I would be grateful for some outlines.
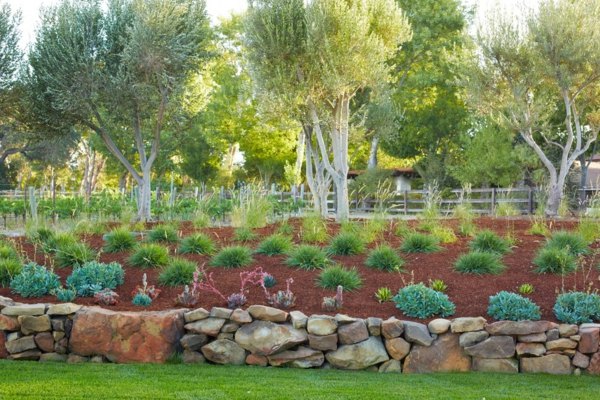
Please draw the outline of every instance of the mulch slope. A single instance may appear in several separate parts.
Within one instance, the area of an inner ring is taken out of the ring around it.
[[[469,238],[460,237],[456,243],[443,245],[443,251],[431,254],[400,254],[406,261],[403,274],[375,271],[363,266],[366,255],[334,257],[335,261],[347,267],[356,267],[363,278],[363,286],[358,290],[344,294],[344,304],[340,312],[357,317],[391,317],[407,319],[392,303],[379,304],[374,297],[374,293],[379,287],[386,286],[395,291],[412,280],[425,283],[434,279],[442,279],[448,286],[446,293],[456,305],[456,316],[487,316],[488,297],[501,290],[514,291],[523,283],[531,283],[536,291],[529,297],[541,307],[543,319],[555,320],[552,309],[557,294],[562,290],[581,290],[592,282],[594,288],[600,288],[600,271],[596,267],[600,260],[590,255],[584,264],[593,266],[564,277],[553,275],[541,275],[534,272],[532,261],[538,248],[543,245],[545,237],[527,234],[531,222],[526,219],[507,220],[503,219],[480,218],[475,221],[479,229],[491,229],[503,236],[510,230],[518,239],[513,251],[502,258],[507,270],[499,275],[470,275],[454,272],[453,265],[458,256],[468,251]],[[275,277],[278,283],[272,290],[285,289],[285,280],[290,277],[295,280],[291,287],[297,298],[295,308],[307,314],[328,314],[321,309],[322,297],[334,295],[334,291],[317,288],[314,282],[319,272],[298,270],[285,266],[285,256],[270,257],[255,254],[255,262],[249,267],[238,270],[209,268],[220,291],[226,295],[239,291],[240,271],[261,267]],[[137,285],[141,284],[143,272],[147,272],[149,284],[156,284],[160,269],[145,270],[129,267],[126,260],[130,253],[101,253],[100,262],[120,262],[126,270],[126,282],[116,290],[122,301],[115,307],[106,307],[115,310],[142,310],[131,304],[131,293]],[[176,296],[182,291],[182,287],[171,288],[161,287],[162,293],[147,310],[161,310],[173,308]],[[210,228],[202,230],[213,236],[220,246],[232,244],[233,228]],[[34,254],[34,247],[23,238],[18,238],[21,245],[30,258],[41,264],[50,265],[50,260],[39,252]],[[9,288],[0,288],[0,294],[25,303],[56,302],[53,296],[31,299],[24,299],[12,293]],[[203,292],[198,307],[226,306],[219,297],[211,293]],[[260,288],[252,287],[247,295],[249,304],[267,304]],[[101,250],[103,242],[100,235],[82,238],[96,250]],[[577,223],[573,221],[555,221],[552,226],[553,230],[575,228]],[[383,240],[397,248],[401,242],[389,229]],[[201,265],[209,262],[209,256],[187,255],[185,257]],[[276,225],[257,230],[261,237],[274,233]],[[71,272],[71,268],[55,270],[63,282]],[[187,235],[195,231],[189,224],[182,224],[181,235]],[[77,298],[76,303],[93,306],[92,298]],[[327,227],[332,235],[340,228],[331,222]],[[456,228],[457,221],[447,220],[443,224]],[[245,244],[255,249],[261,239]],[[299,221],[291,220],[298,233]],[[297,233],[294,238],[296,243],[301,243]],[[170,246],[171,253],[175,252],[177,246]]]

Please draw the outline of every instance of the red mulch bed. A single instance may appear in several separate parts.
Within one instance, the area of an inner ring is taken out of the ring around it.
[[[443,245],[443,251],[431,254],[401,254],[406,261],[403,273],[381,272],[364,267],[365,255],[335,257],[336,261],[348,267],[357,267],[363,279],[362,289],[344,294],[344,306],[339,312],[356,317],[395,317],[409,320],[391,303],[379,304],[374,297],[374,292],[381,286],[390,287],[394,292],[412,279],[416,282],[427,282],[434,279],[442,279],[448,286],[446,293],[456,305],[456,316],[487,316],[488,297],[501,290],[514,291],[523,283],[531,283],[535,289],[530,298],[541,307],[543,319],[555,320],[552,308],[558,292],[563,288],[567,290],[581,290],[591,283],[595,289],[600,287],[600,273],[596,256],[589,256],[585,264],[594,267],[562,277],[557,275],[541,275],[533,272],[532,261],[537,250],[546,241],[544,237],[527,234],[531,222],[527,219],[504,219],[480,218],[475,221],[479,228],[489,228],[502,235],[510,229],[517,238],[517,243],[512,252],[502,258],[507,270],[499,275],[478,275],[461,274],[454,271],[453,264],[459,255],[468,251],[469,238],[461,237],[456,243]],[[293,278],[292,290],[297,298],[294,309],[310,314],[328,314],[321,309],[322,297],[334,295],[334,291],[317,288],[314,282],[319,272],[298,270],[285,266],[285,256],[270,257],[255,254],[255,263],[243,270],[251,270],[259,266],[274,276],[278,283],[272,290],[285,289],[285,280],[289,277]],[[142,310],[131,304],[131,291],[141,283],[143,273],[147,272],[149,284],[156,284],[160,269],[141,269],[129,267],[126,261],[129,253],[103,254],[99,257],[101,262],[117,261],[124,266],[126,273],[125,284],[116,289],[122,300],[119,305],[107,308],[114,310]],[[226,295],[239,291],[239,270],[210,268],[220,291]],[[182,287],[169,288],[164,286],[160,295],[146,310],[160,310],[173,308],[176,295],[182,292]],[[221,246],[232,244],[233,228],[210,228],[202,230],[212,235]],[[0,288],[0,294],[24,303],[57,302],[53,296],[30,299],[24,299],[11,292],[9,288]],[[34,247],[23,238],[17,238],[30,258],[41,264],[50,264],[41,251],[34,255]],[[213,294],[202,291],[199,307],[225,306],[222,300]],[[247,304],[266,304],[261,288],[250,288]],[[551,229],[572,229],[577,226],[577,221],[554,221]],[[100,235],[82,238],[96,250],[100,250],[103,242]],[[391,228],[383,239],[397,248],[402,240],[393,235]],[[196,255],[184,256],[200,265],[209,261],[209,257]],[[63,282],[71,272],[71,268],[55,270]],[[276,225],[257,230],[261,237],[274,232]],[[183,236],[195,231],[188,223],[183,223],[181,229]],[[77,298],[76,303],[93,306],[92,298]],[[333,235],[339,229],[336,224],[330,223],[327,227]],[[456,221],[448,220],[443,223],[448,226],[456,227]],[[255,248],[260,239],[246,245]],[[292,220],[296,228],[300,221]],[[177,246],[170,246],[172,254]],[[597,243],[591,247],[599,248]],[[293,240],[300,242],[297,236]]]

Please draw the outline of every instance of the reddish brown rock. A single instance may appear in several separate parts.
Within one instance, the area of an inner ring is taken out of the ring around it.
[[[390,339],[400,337],[404,331],[404,326],[402,322],[393,317],[382,322],[381,327],[381,333],[385,339]]]
[[[309,346],[314,349],[324,351],[332,350],[336,350],[338,346],[338,335],[334,333],[334,334],[322,336],[309,334],[308,337],[309,342]]]
[[[20,330],[20,325],[16,317],[12,317],[3,315],[0,315],[0,331],[15,331]]]
[[[82,308],[75,316],[69,344],[71,352],[82,356],[103,355],[110,361],[120,363],[139,362],[161,363],[166,361],[177,349],[184,332],[183,325],[183,310],[173,310],[161,312],[115,312],[96,307]]]
[[[52,333],[48,332],[44,332],[42,333],[38,333],[34,338],[35,342],[37,346],[42,352],[47,353],[52,353],[54,350],[54,339]]]
[[[259,355],[255,354],[249,354],[246,358],[246,364],[249,365],[259,366],[263,366],[263,367],[268,365],[268,360],[266,356]]]
[[[462,372],[469,371],[471,366],[471,358],[465,354],[459,343],[459,335],[455,334],[445,334],[439,336],[430,346],[414,345],[405,360],[403,369],[405,373],[455,372]]]
[[[600,375],[600,352],[597,352],[591,357],[589,365],[586,371],[590,374],[596,375]]]
[[[580,339],[578,347],[579,352],[588,354],[597,352],[599,348],[600,336],[600,328],[587,328],[580,331]]]
[[[411,345],[410,343],[401,338],[394,338],[385,340],[385,346],[388,353],[393,359],[398,360],[402,360],[407,356],[410,351]]]
[[[590,357],[587,356],[579,352],[576,352],[576,353],[572,360],[572,364],[576,367],[584,369],[588,368],[590,361]]]
[[[368,339],[369,335],[366,324],[363,320],[357,320],[357,321],[350,323],[346,325],[343,325],[338,328],[338,335],[340,344],[354,344]]]

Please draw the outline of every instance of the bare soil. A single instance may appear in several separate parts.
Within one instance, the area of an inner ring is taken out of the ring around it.
[[[502,290],[515,291],[523,283],[533,284],[535,291],[529,297],[542,308],[542,319],[555,320],[552,310],[557,294],[563,290],[585,290],[591,285],[596,289],[600,288],[600,271],[597,267],[599,260],[594,252],[583,262],[584,268],[566,276],[534,273],[532,261],[538,248],[545,242],[545,237],[527,234],[531,224],[528,219],[507,219],[480,218],[475,221],[479,229],[490,229],[501,235],[511,232],[517,241],[511,252],[502,258],[507,269],[500,275],[480,275],[462,274],[455,271],[453,265],[457,258],[468,251],[469,237],[460,237],[456,243],[445,244],[440,252],[428,254],[400,254],[406,261],[403,272],[383,272],[371,269],[364,265],[366,254],[351,256],[337,256],[333,259],[344,266],[357,268],[363,280],[363,286],[356,291],[344,293],[344,307],[338,312],[357,317],[391,317],[407,319],[391,302],[380,304],[373,295],[378,288],[386,286],[395,292],[410,281],[427,283],[431,280],[442,279],[448,286],[446,293],[456,305],[456,316],[487,316],[488,297]],[[296,305],[292,308],[308,314],[329,314],[321,308],[323,296],[334,296],[334,291],[318,288],[315,283],[319,271],[304,271],[288,267],[285,263],[285,256],[273,256],[255,255],[252,266],[241,269],[208,268],[210,257],[197,255],[184,255],[199,265],[206,264],[208,272],[214,272],[213,277],[220,291],[226,296],[239,290],[240,284],[239,272],[260,267],[275,277],[278,282],[273,291],[285,289],[285,280],[290,277],[295,281],[290,288],[296,295]],[[116,289],[121,301],[118,305],[106,308],[117,310],[142,310],[131,304],[131,292],[141,283],[143,274],[147,272],[149,284],[156,284],[161,269],[140,269],[129,266],[127,261],[130,252],[113,253],[101,253],[100,262],[120,262],[125,268],[125,284]],[[146,310],[162,310],[174,307],[176,296],[183,291],[183,287],[161,287],[162,293]],[[224,227],[202,229],[213,237],[220,247],[232,244],[233,228]],[[50,265],[50,259],[40,251],[35,252],[33,246],[21,236],[17,241],[29,258],[43,265]],[[7,296],[24,303],[51,303],[57,300],[52,296],[25,299],[13,293],[8,288],[0,288],[0,296]],[[223,300],[211,293],[201,292],[199,307],[225,306]],[[267,304],[262,290],[253,286],[247,294],[248,304]],[[401,245],[401,239],[395,236],[392,225],[379,242],[386,242],[397,248]],[[277,226],[269,226],[256,231],[261,238],[244,245],[255,248],[262,238],[274,232]],[[100,234],[81,238],[96,250],[101,251],[103,243]],[[576,221],[552,221],[552,230],[576,228]],[[182,237],[196,231],[189,223],[183,223],[180,229]],[[71,267],[55,270],[63,282],[71,272]],[[292,219],[291,224],[295,226],[294,242],[301,243],[298,233],[300,221]],[[93,306],[93,298],[77,298],[76,303]],[[328,225],[329,234],[335,234],[340,227],[331,221]],[[456,229],[457,221],[444,220],[445,225]],[[176,254],[176,245],[170,246],[171,254]],[[411,225],[416,226],[419,221],[410,221]],[[596,249],[600,246],[596,243],[591,246]],[[377,242],[368,247],[375,247]]]

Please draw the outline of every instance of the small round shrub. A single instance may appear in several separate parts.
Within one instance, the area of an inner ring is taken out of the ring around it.
[[[158,278],[158,283],[164,286],[173,286],[186,285],[191,283],[193,279],[193,275],[197,268],[196,263],[182,258],[173,258],[163,269]]]
[[[272,275],[267,273],[263,277],[263,283],[266,288],[270,288],[274,287],[277,283],[277,282],[276,278]]]
[[[0,259],[14,259],[18,260],[19,258],[19,254],[18,256],[17,252],[13,246],[6,244],[2,243],[1,245],[0,243]]]
[[[576,270],[577,266],[577,259],[568,249],[555,247],[543,247],[538,253],[533,262],[536,266],[535,271],[538,273],[549,273],[565,275]]]
[[[340,233],[332,239],[328,248],[328,252],[333,255],[354,255],[359,254],[363,252],[365,248],[364,242],[359,235],[351,233]]]
[[[105,252],[111,253],[129,250],[135,247],[136,243],[135,235],[125,228],[117,228],[105,235],[104,240],[104,246],[103,248]]]
[[[404,261],[391,246],[383,244],[370,251],[365,261],[365,265],[371,268],[387,271],[401,271]]]
[[[238,228],[234,230],[233,240],[237,242],[248,242],[256,239],[258,236],[256,233],[249,228],[241,227],[243,228]]]
[[[146,307],[151,305],[152,301],[151,297],[146,294],[142,293],[138,293],[133,297],[132,304],[137,306]]]
[[[268,237],[263,240],[259,245],[255,253],[264,254],[270,256],[282,254],[286,253],[290,251],[293,245],[291,239],[286,236],[276,234]]]
[[[496,320],[505,320],[516,321],[529,320],[533,321],[541,319],[540,307],[529,299],[515,293],[504,291],[500,291],[495,295],[489,297],[489,304],[487,312],[490,316]]]
[[[575,292],[561,293],[557,298],[553,310],[557,320],[564,323],[573,324],[591,323],[600,321],[600,295],[595,293]]]
[[[301,245],[291,251],[286,262],[290,266],[306,270],[311,270],[324,268],[328,263],[329,261],[325,252],[319,246],[305,245]]]
[[[437,239],[433,236],[425,234],[419,233],[410,233],[404,237],[401,247],[401,251],[408,253],[430,253],[435,252],[440,250]]]
[[[249,248],[242,246],[230,246],[224,248],[212,258],[211,263],[212,266],[230,268],[237,268],[246,266],[253,263],[252,252]]]
[[[58,268],[73,267],[94,260],[97,254],[89,247],[84,243],[70,243],[58,247],[55,254],[55,263]]]
[[[22,271],[23,265],[21,261],[17,259],[11,258],[2,258],[0,261],[0,284],[3,288],[9,285],[11,280]]]
[[[122,267],[119,263],[113,262],[109,264],[92,261],[75,268],[71,274],[66,280],[67,286],[75,289],[78,296],[85,297],[91,297],[101,290],[106,289],[115,289],[118,285],[122,285],[124,281],[124,271]]]
[[[497,254],[493,253],[478,251],[473,251],[469,253],[461,255],[457,260],[454,265],[455,270],[462,273],[477,274],[500,274],[505,268]]]
[[[456,235],[453,230],[449,227],[443,226],[435,226],[431,231],[431,235],[435,237],[441,243],[447,244],[451,243],[455,243],[458,239]]]
[[[574,256],[577,256],[586,254],[590,251],[587,243],[583,237],[579,234],[565,231],[559,231],[552,234],[552,236],[548,240],[546,246],[548,248],[552,248],[565,249]]]
[[[214,253],[216,247],[212,239],[207,235],[202,233],[198,233],[190,236],[185,237],[182,241],[179,248],[179,253],[184,254],[199,254],[210,255]]]
[[[32,262],[24,266],[20,273],[11,280],[10,285],[12,291],[24,297],[40,297],[52,292],[61,286],[58,275],[44,267]]]
[[[483,230],[476,234],[472,241],[469,244],[470,249],[473,251],[494,253],[502,255],[508,253],[510,250],[510,245],[507,240],[500,237],[492,231],[488,230]]]
[[[59,302],[70,302],[74,301],[77,295],[77,293],[75,289],[63,288],[59,288],[54,291],[54,294]]]
[[[173,226],[167,225],[158,225],[148,232],[148,236],[147,238],[149,242],[158,243],[175,243],[179,241],[177,230]]]
[[[396,295],[392,299],[395,303],[397,308],[401,310],[406,316],[416,318],[428,318],[435,315],[446,317],[453,315],[455,312],[455,305],[451,302],[446,294],[434,290],[421,283],[406,286],[400,289]]]
[[[344,291],[352,291],[362,286],[362,280],[356,268],[348,269],[338,265],[333,265],[322,270],[317,279],[317,283],[319,287],[330,289],[336,289],[340,284],[344,289]]]
[[[128,261],[132,266],[143,268],[153,268],[166,265],[169,262],[168,249],[162,246],[155,244],[144,244],[139,246],[129,258]]]

